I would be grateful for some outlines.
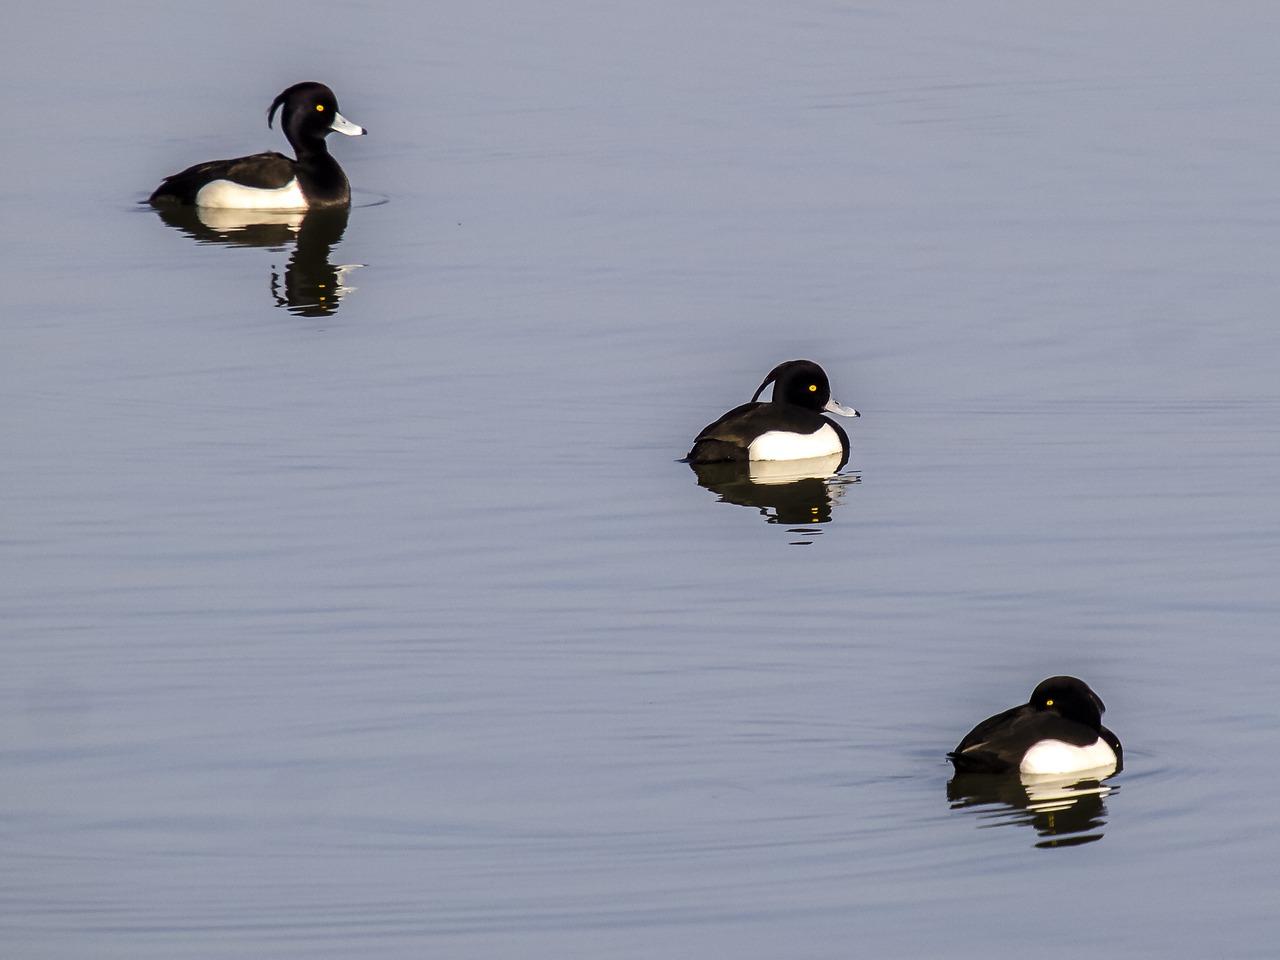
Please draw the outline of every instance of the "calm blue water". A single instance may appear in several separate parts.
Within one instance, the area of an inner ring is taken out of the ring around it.
[[[32,5],[11,11],[0,54],[8,133],[1,146],[5,307],[0,329],[0,864],[0,948],[14,958],[991,956],[1272,957],[1280,897],[1275,811],[1280,560],[1277,197],[1280,10],[1269,5],[1032,9],[1019,4],[492,3],[462,5],[226,4],[227,23],[142,3]],[[275,93],[299,79],[324,79],[368,137],[331,144],[357,190],[348,220],[253,227],[165,221],[140,202],[163,176],[196,161],[285,145],[262,121]],[[824,364],[839,399],[862,410],[844,476],[808,490],[706,490],[678,459],[700,426],[747,397],[774,363],[806,355]],[[1127,767],[1094,794],[949,796],[946,753],[970,727],[1057,672],[1081,675],[1102,694]]]

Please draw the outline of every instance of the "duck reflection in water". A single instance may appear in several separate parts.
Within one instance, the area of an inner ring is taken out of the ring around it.
[[[230,247],[259,247],[281,250],[292,248],[283,272],[272,264],[270,290],[277,305],[301,316],[321,317],[335,314],[343,296],[355,289],[343,283],[345,276],[360,264],[336,265],[331,262],[332,249],[341,241],[349,219],[350,207],[317,208],[301,211],[267,211],[169,205],[157,207],[157,213],[166,224],[194,239],[197,243]]]
[[[698,463],[691,464],[699,485],[718,495],[720,501],[758,508],[768,523],[793,526],[831,523],[833,507],[839,504],[847,485],[859,482],[858,476],[836,476],[844,458],[839,453],[830,456],[805,460]]]
[[[1077,773],[1069,775],[1017,774],[957,774],[947,785],[947,797],[953,810],[963,809],[978,816],[982,827],[1021,825],[1034,828],[1041,840],[1033,845],[1039,848],[1053,848],[1086,844],[1102,839],[1107,813],[1104,800],[1120,787],[1106,784],[1103,779],[1111,771],[1099,770],[1092,776]]]

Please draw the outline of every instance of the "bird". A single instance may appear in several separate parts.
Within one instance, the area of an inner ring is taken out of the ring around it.
[[[734,408],[700,431],[684,461],[691,464],[808,459],[840,454],[840,467],[849,459],[849,441],[845,431],[831,419],[823,415],[824,411],[855,418],[861,416],[856,409],[840,405],[831,395],[829,380],[821,366],[810,360],[799,359],[783,362],[770,371],[749,402]],[[771,382],[774,386],[770,402],[758,401],[761,394]]]
[[[1099,696],[1082,680],[1069,676],[1054,676],[1044,680],[1035,687],[1028,702],[990,717],[973,728],[947,756],[958,773],[1066,774],[1108,768],[1107,776],[1122,769],[1122,748],[1117,736],[1100,722],[1105,706]]]
[[[281,128],[296,152],[296,161],[278,152],[265,152],[233,159],[209,161],[195,165],[164,179],[147,201],[154,206],[173,204],[256,210],[299,210],[350,205],[350,184],[339,163],[329,154],[325,139],[332,131],[355,137],[365,135],[368,131],[341,116],[333,90],[319,82],[303,82],[288,87],[275,98],[268,111],[268,126],[272,125],[276,112],[280,110]]]

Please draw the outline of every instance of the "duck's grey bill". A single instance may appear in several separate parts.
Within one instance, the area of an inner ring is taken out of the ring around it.
[[[348,136],[359,136],[367,134],[367,130],[349,121],[340,114],[335,112],[331,128],[333,131],[341,133]]]
[[[852,418],[860,417],[860,413],[856,409],[842,405],[833,398],[828,401],[824,408],[825,411]]]

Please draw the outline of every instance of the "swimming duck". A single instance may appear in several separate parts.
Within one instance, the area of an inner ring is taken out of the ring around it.
[[[278,152],[266,152],[234,159],[210,161],[196,165],[166,178],[148,199],[152,205],[179,204],[226,208],[264,210],[297,210],[350,205],[350,186],[344,171],[328,152],[325,137],[335,131],[352,137],[368,133],[339,114],[336,98],[329,86],[311,81],[292,85],[277,96],[268,110],[269,128],[278,109],[281,113],[281,127],[298,157],[295,161]]]
[[[822,412],[829,412],[848,417],[860,417],[856,409],[843,406],[832,398],[828,377],[818,364],[808,360],[790,360],[776,366],[756,391],[751,401],[732,409],[700,432],[685,460],[692,464],[810,459],[840,454],[840,467],[848,460],[849,440],[843,429]],[[770,402],[759,402],[759,396],[771,382],[774,386]]]
[[[1064,774],[1110,767],[1108,774],[1122,769],[1122,748],[1117,736],[1100,723],[1105,707],[1100,697],[1082,680],[1068,676],[1054,676],[1036,686],[1028,702],[986,719],[966,735],[948,756],[958,773]]]

